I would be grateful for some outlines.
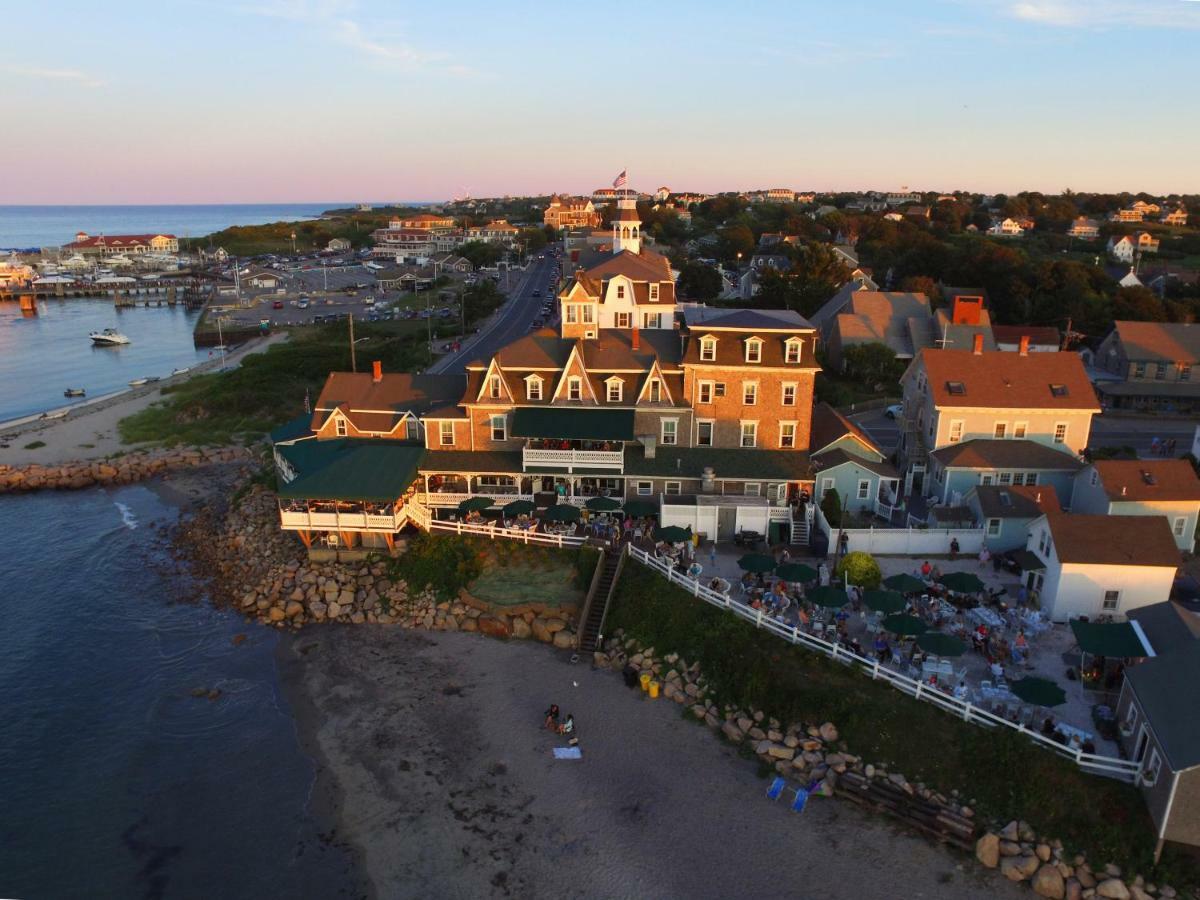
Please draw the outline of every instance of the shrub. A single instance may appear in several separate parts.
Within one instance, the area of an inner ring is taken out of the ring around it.
[[[820,502],[820,508],[830,526],[833,527],[840,527],[842,523],[842,508],[840,496],[836,488],[830,488],[824,494]]]
[[[458,535],[433,535],[422,533],[412,539],[406,552],[389,563],[389,574],[393,580],[400,578],[405,580],[413,592],[431,587],[440,599],[454,599],[460,590],[478,578],[483,569],[483,559],[475,542]]]
[[[879,566],[870,554],[862,551],[854,551],[845,555],[837,565],[836,575],[845,582],[867,589],[873,589],[878,588],[882,580],[882,574]]]

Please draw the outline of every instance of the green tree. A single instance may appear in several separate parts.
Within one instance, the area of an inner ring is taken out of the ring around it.
[[[719,240],[718,248],[723,259],[730,261],[737,259],[739,253],[745,258],[749,257],[755,246],[754,234],[748,226],[743,224],[736,224],[721,229],[717,232]]]
[[[678,291],[682,298],[697,300],[713,300],[721,293],[722,285],[722,277],[716,268],[697,262],[689,262],[682,268],[677,284]]]
[[[503,250],[499,245],[480,241],[469,241],[460,246],[458,253],[469,261],[475,269],[491,266],[495,265],[503,255]]]
[[[843,351],[843,357],[846,373],[864,384],[873,385],[881,383],[893,386],[903,373],[905,366],[903,361],[897,359],[894,351],[881,341],[847,346]]]
[[[505,296],[491,279],[486,279],[466,289],[462,298],[465,321],[471,322],[488,316],[504,302]]]
[[[870,554],[862,551],[852,551],[844,556],[837,565],[836,574],[844,583],[852,584],[858,587],[870,590],[878,588],[882,580],[882,573],[878,564]]]
[[[842,508],[840,495],[836,488],[829,488],[823,493],[819,506],[828,524],[835,528],[840,527],[842,522]]]
[[[1148,288],[1140,286],[1118,288],[1112,304],[1112,317],[1119,320],[1150,321],[1160,322],[1168,319],[1164,303]]]
[[[526,228],[519,233],[520,239],[524,244],[527,253],[536,253],[542,249],[548,244],[549,240],[544,229],[538,228]]]

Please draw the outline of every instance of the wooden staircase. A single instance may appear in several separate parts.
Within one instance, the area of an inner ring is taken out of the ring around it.
[[[598,649],[602,636],[602,630],[609,603],[616,587],[626,554],[623,547],[620,552],[606,552],[600,564],[600,570],[597,574],[581,617],[578,646],[581,651],[590,653]]]

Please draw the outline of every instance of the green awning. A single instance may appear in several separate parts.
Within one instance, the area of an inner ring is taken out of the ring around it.
[[[528,438],[553,438],[571,440],[634,440],[634,409],[567,409],[552,407],[521,407],[514,411],[511,432],[513,437]]]
[[[306,443],[319,445],[321,459],[314,453],[310,454],[311,467],[300,469],[297,477],[277,490],[280,497],[297,499],[390,501],[400,498],[416,478],[417,467],[425,452],[424,447],[387,441],[368,441],[338,440]]]
[[[1087,654],[1100,655],[1112,658],[1145,657],[1150,655],[1151,651],[1143,642],[1137,630],[1130,622],[1114,623],[1098,623],[1076,620],[1070,622],[1071,628],[1082,651]]]

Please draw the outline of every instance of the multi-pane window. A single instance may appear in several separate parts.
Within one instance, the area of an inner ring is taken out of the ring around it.
[[[796,405],[796,397],[797,385],[793,383],[785,383],[781,385],[782,393],[781,401],[783,406],[792,406]]]
[[[620,379],[615,379],[607,382],[607,398],[608,402],[613,403],[621,402],[623,398],[623,383]]]
[[[502,394],[502,388],[501,377],[494,375],[489,378],[489,396],[493,399],[501,398]]]
[[[706,362],[715,361],[716,357],[716,340],[711,338],[706,338],[701,340],[700,345],[700,360]]]
[[[751,339],[746,341],[745,348],[745,361],[748,363],[757,363],[761,362],[762,341],[758,339]]]
[[[1065,443],[1067,437],[1068,429],[1067,423],[1056,423],[1054,431],[1054,443],[1059,444]]]
[[[347,435],[348,431],[347,423],[344,419],[338,418],[335,422],[335,429],[336,433],[339,437],[343,437]]]
[[[647,391],[649,402],[657,402],[661,401],[662,397],[661,383],[659,379],[655,378],[649,381]]]
[[[527,383],[527,399],[532,400],[542,400],[542,380],[539,378],[531,378]]]
[[[698,397],[697,402],[701,404],[708,404],[712,402],[713,398],[713,391],[714,383],[710,381],[700,381],[698,384]]]
[[[954,420],[950,422],[948,441],[951,443],[956,443],[961,441],[964,429],[964,424],[963,420]]]
[[[994,428],[994,439],[1004,439],[1007,435],[1007,423],[1001,422],[996,422]]]
[[[801,341],[795,339],[786,341],[785,348],[785,363],[796,363],[800,362],[802,346]]]
[[[631,324],[631,314],[627,312],[619,312],[615,314],[615,324],[617,328],[629,328]]]
[[[780,422],[780,447],[786,449],[795,447],[796,433],[796,423],[792,422]]]
[[[674,419],[663,419],[661,422],[661,443],[665,446],[674,446],[677,442],[677,436],[678,420]]]
[[[869,498],[870,488],[870,481],[865,479],[859,479],[857,486],[857,499],[864,500]]]
[[[580,378],[576,376],[572,376],[568,381],[568,400],[575,401],[581,400],[582,396],[582,382]]]
[[[507,440],[506,417],[502,415],[496,415],[491,417],[491,436],[493,441],[503,441]]]
[[[757,382],[748,381],[743,383],[743,404],[748,406],[756,404],[757,396]]]
[[[756,446],[757,428],[757,421],[745,421],[741,423],[740,436],[740,446],[744,448],[752,448]]]
[[[1025,439],[1027,435],[1027,423],[1022,422],[1014,423],[1013,436],[1016,439]]]
[[[697,446],[713,446],[714,422],[710,420],[701,420],[697,422]]]
[[[1116,590],[1105,590],[1102,605],[1102,609],[1108,611],[1113,611],[1118,610],[1120,598],[1120,591]]]
[[[445,446],[450,446],[454,444],[454,422],[442,421],[439,426],[440,445]]]

